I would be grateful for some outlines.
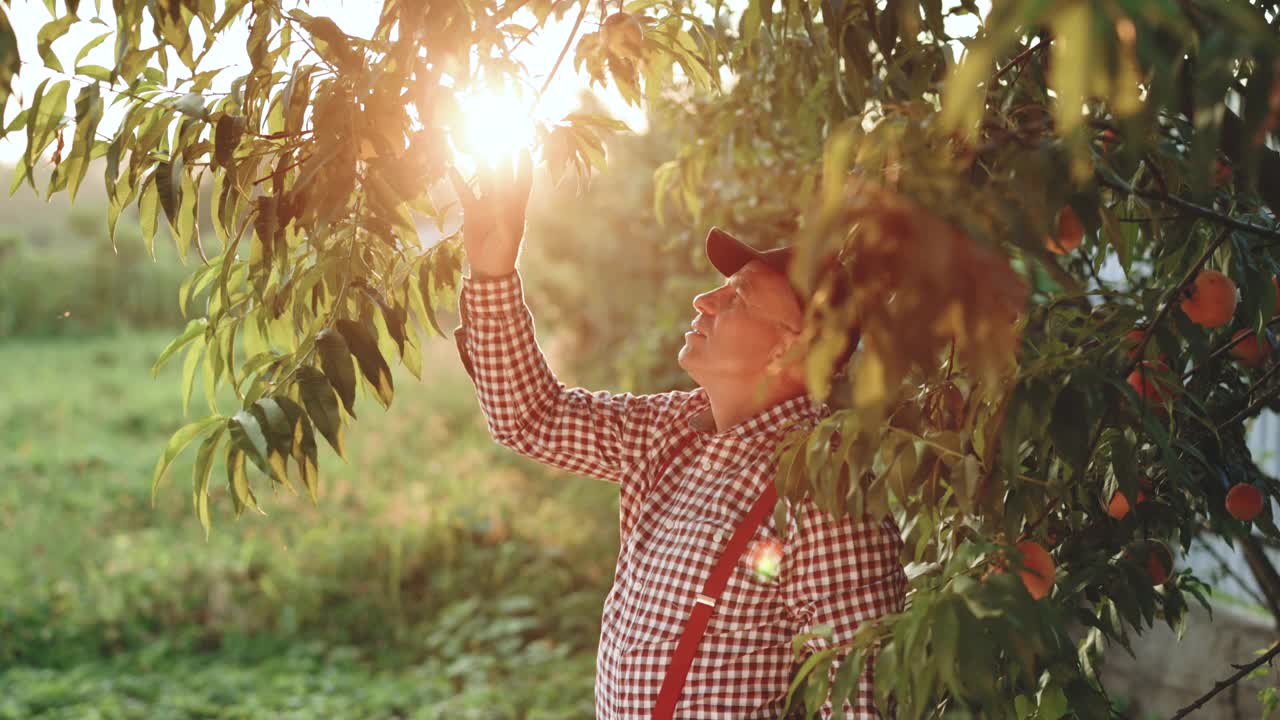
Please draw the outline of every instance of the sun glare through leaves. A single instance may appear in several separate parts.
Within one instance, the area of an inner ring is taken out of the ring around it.
[[[459,168],[469,175],[482,166],[495,166],[505,162],[512,163],[520,150],[533,147],[535,136],[535,110],[531,99],[522,98],[513,93],[482,92],[475,94],[460,95],[458,100],[460,120],[452,139],[455,150],[454,157]]]

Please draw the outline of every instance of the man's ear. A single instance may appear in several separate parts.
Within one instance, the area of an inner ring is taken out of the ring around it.
[[[804,383],[803,356],[800,352],[799,335],[792,333],[787,333],[774,347],[771,352],[769,367],[775,376],[784,376],[792,382]]]

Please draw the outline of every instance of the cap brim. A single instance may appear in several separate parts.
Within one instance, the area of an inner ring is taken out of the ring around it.
[[[758,260],[786,275],[788,271],[788,261],[790,257],[790,248],[783,248],[762,252],[754,249],[717,227],[711,227],[706,238],[706,254],[712,265],[725,277],[731,276],[751,261]]]

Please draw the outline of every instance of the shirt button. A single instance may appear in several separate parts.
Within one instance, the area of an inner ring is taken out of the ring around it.
[[[671,518],[667,518],[664,522],[664,526],[668,529],[672,529],[674,526],[674,520]]]
[[[701,462],[701,466],[703,470],[711,470],[714,465],[713,460],[709,457],[705,457]]]
[[[720,530],[716,530],[713,536],[715,542],[720,542],[723,538],[723,532]]]

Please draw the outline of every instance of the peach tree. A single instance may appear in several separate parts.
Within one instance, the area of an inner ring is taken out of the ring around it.
[[[1207,585],[1173,560],[1201,535],[1236,540],[1255,570],[1270,610],[1280,618],[1280,579],[1261,549],[1280,538],[1271,507],[1280,485],[1258,467],[1246,443],[1247,423],[1280,398],[1275,358],[1280,188],[1280,43],[1278,3],[1207,0],[998,0],[986,14],[971,0],[748,0],[744,3],[385,0],[368,38],[282,0],[114,0],[111,7],[45,0],[54,18],[37,31],[38,60],[54,75],[8,103],[13,77],[23,71],[14,30],[0,13],[0,96],[10,108],[4,132],[26,136],[13,187],[76,194],[93,160],[103,159],[112,235],[122,211],[135,205],[149,250],[162,226],[193,269],[177,300],[190,322],[156,361],[182,358],[183,414],[199,382],[210,412],[178,430],[161,453],[153,482],[157,489],[176,455],[195,444],[193,508],[207,530],[213,466],[220,460],[234,513],[259,508],[256,488],[299,485],[316,498],[321,440],[342,456],[344,430],[365,402],[392,405],[394,362],[418,376],[422,343],[444,335],[435,311],[454,302],[463,257],[457,234],[425,244],[420,224],[444,226],[449,208],[438,191],[468,122],[457,97],[479,86],[537,95],[548,85],[512,56],[519,45],[541,42],[551,24],[570,28],[550,75],[569,65],[678,128],[679,147],[654,175],[654,215],[672,225],[730,224],[759,243],[794,242],[799,248],[795,279],[819,292],[806,320],[808,389],[835,409],[810,432],[792,434],[778,451],[780,493],[850,517],[893,515],[903,533],[912,588],[904,610],[836,638],[826,627],[796,638],[798,667],[788,700],[811,714],[848,696],[864,663],[876,661],[878,703],[908,718],[977,710],[990,717],[1106,717],[1111,706],[1098,669],[1103,652],[1162,622],[1181,632],[1190,602],[1206,603]],[[605,137],[620,125],[602,114],[573,113],[538,127],[534,144],[552,178],[605,171]],[[208,66],[209,51],[235,27],[248,27],[243,74]],[[104,26],[68,68],[51,47],[77,22]],[[830,372],[854,323],[864,339],[845,375]],[[1280,651],[1277,646],[1210,689],[1200,703]],[[835,254],[844,273],[818,277],[819,259]],[[108,40],[113,61],[95,66],[84,58]],[[41,189],[32,170],[49,155],[54,173]],[[835,281],[854,287],[842,303],[825,301]],[[216,243],[200,236],[200,214],[211,217]],[[200,186],[212,183],[210,207],[200,208]],[[235,395],[232,408],[216,400],[222,387]]]

